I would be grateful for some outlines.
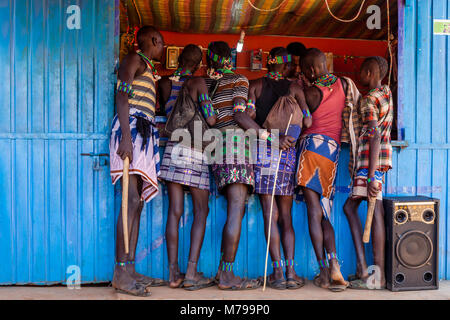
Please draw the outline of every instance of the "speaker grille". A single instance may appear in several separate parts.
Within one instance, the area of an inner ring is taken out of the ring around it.
[[[416,230],[412,230],[403,234],[397,243],[396,247],[396,251],[397,257],[400,263],[406,267],[412,269],[416,269],[421,267],[428,263],[432,256],[433,252],[433,245],[432,241],[429,236],[422,232]]]

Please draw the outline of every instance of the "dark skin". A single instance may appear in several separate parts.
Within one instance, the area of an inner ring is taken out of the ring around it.
[[[116,254],[116,261],[120,262],[135,261],[135,253],[138,240],[140,218],[144,203],[141,199],[142,189],[143,182],[139,175],[130,175],[129,180],[128,213],[129,254],[125,253],[123,237],[122,214],[121,210],[118,218],[117,229]],[[133,148],[131,134],[129,124],[129,112],[128,95],[122,92],[118,92],[116,98],[119,122],[122,132],[122,138],[118,148],[117,153],[122,159],[129,158],[131,164],[133,160]],[[150,278],[136,272],[133,263],[125,266],[115,265],[114,275],[112,283],[113,287],[119,289],[136,294],[136,284],[149,284],[154,283],[156,279]],[[144,73],[147,67],[146,63],[142,59],[139,55],[133,52],[127,55],[121,63],[118,74],[118,78],[123,81],[131,84],[136,77]],[[163,53],[164,42],[162,37],[159,32],[155,31],[156,32],[148,33],[141,48],[142,52],[150,59],[155,60],[160,60]]]
[[[185,276],[180,273],[178,263],[178,238],[179,222],[184,210],[184,194],[183,185],[167,181],[166,184],[168,189],[169,199],[169,203],[168,218],[166,228],[166,237],[169,265],[169,286],[173,288],[178,288],[184,279],[198,281],[203,277],[197,271],[197,265],[205,233],[206,221],[209,211],[208,205],[209,197],[209,190],[205,190],[193,187],[189,187],[193,203],[194,220],[191,230],[191,243],[187,271]],[[208,93],[205,81],[200,77],[191,77],[186,80],[186,85],[193,100],[198,101],[199,95]],[[168,77],[164,77],[159,82],[160,103],[162,106],[166,104],[170,96],[172,86],[171,81]],[[199,67],[199,63],[193,65],[191,64],[186,65],[180,64],[179,67],[189,70],[194,74]],[[211,127],[216,124],[216,116],[205,119]],[[207,104],[204,100],[201,105]]]
[[[363,229],[358,213],[359,206],[363,200],[367,200],[367,198],[357,197],[349,197],[344,205],[344,211],[347,217],[350,227],[357,257],[356,277],[365,281],[369,277],[365,255],[364,245],[362,241]],[[374,264],[380,267],[380,284],[383,288],[386,284],[385,275],[385,239],[384,210],[383,205],[381,200],[376,200],[371,232],[373,249]],[[380,88],[382,86],[380,73],[378,67],[369,64],[363,66],[360,73],[361,84],[371,89]],[[380,149],[380,142],[381,138],[380,134],[377,130],[369,141],[369,177],[374,177],[378,161]],[[368,184],[368,193],[370,197],[376,197],[381,188],[379,184],[375,179]],[[377,121],[368,121],[368,127],[377,127]]]
[[[270,220],[270,208],[272,199],[272,195],[260,194],[259,197],[263,211],[263,215],[265,227],[266,240],[268,236],[269,225],[271,222],[271,233],[269,249],[272,261],[281,261],[280,238],[283,248],[285,259],[294,259],[295,249],[295,234],[293,229],[291,212],[292,206],[293,196],[275,196],[275,200],[273,205],[272,220]],[[256,116],[256,111],[245,112],[241,113],[236,113],[235,118],[237,123],[246,130],[253,129],[258,132],[261,128],[254,120]],[[299,106],[302,110],[308,108],[306,104],[305,97],[301,88],[296,82],[292,82],[289,89],[290,93],[294,96]],[[263,86],[262,78],[250,81],[249,94],[249,99],[255,100],[260,97]],[[293,137],[283,134],[280,138],[280,149],[285,150],[294,147],[296,141]],[[305,281],[297,275],[293,266],[286,266],[286,278],[293,279],[302,284]],[[284,278],[282,265],[278,268],[274,268],[273,274],[269,276],[269,282]],[[289,64],[281,64],[279,65],[272,65],[270,71],[276,71],[286,75],[289,71]],[[304,126],[308,127],[312,125],[311,117],[303,118]]]
[[[329,253],[336,253],[334,230],[329,220],[324,218],[323,210],[320,203],[320,194],[308,188],[302,188],[307,207],[308,222],[311,239],[313,245],[317,260],[322,260],[327,258],[325,254],[324,249]],[[312,84],[318,78],[328,73],[325,56],[322,55],[317,57],[308,57],[302,63],[302,72]],[[344,279],[341,273],[339,263],[335,258],[329,260],[330,268],[320,268],[319,283],[322,288],[328,288],[331,283],[346,286],[349,284]],[[306,101],[312,113],[320,106],[323,98],[320,89],[315,86],[312,86],[304,89]],[[344,91],[346,91],[348,86],[344,79],[341,79]]]

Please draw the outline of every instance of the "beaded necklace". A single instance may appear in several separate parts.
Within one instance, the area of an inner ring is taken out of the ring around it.
[[[222,78],[224,74],[234,74],[234,72],[228,69],[224,68],[217,69],[211,68],[207,70],[207,74],[210,78],[214,80],[218,80]]]
[[[321,87],[328,87],[328,88],[336,82],[338,78],[334,75],[330,73],[329,73],[322,76],[315,80],[313,84],[314,84]]]
[[[143,54],[141,50],[137,50],[139,51],[136,51],[138,55],[140,55],[144,60],[146,62],[152,73],[154,78],[157,80],[161,79],[161,78],[158,74],[156,69],[153,63],[148,57]]]
[[[284,76],[279,72],[277,72],[273,71],[268,73],[264,76],[268,78],[276,81],[284,79]]]
[[[174,72],[173,76],[169,77],[169,79],[175,81],[179,81],[181,77],[192,76],[192,72],[191,71],[184,68],[179,68]]]

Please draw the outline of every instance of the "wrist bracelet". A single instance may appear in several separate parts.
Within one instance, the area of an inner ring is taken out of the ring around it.
[[[311,113],[310,113],[309,109],[305,109],[307,110],[302,110],[305,117],[311,117]]]
[[[235,103],[233,109],[233,111],[234,113],[239,112],[245,112],[246,108],[245,104],[241,102],[237,103]]]
[[[254,111],[256,110],[255,102],[254,104],[252,101],[252,99],[249,99],[247,103],[247,109]]]

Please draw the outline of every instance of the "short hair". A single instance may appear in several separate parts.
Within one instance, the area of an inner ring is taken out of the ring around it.
[[[296,56],[302,57],[306,52],[307,49],[306,48],[302,43],[298,42],[293,42],[289,44],[288,45],[286,48],[289,53],[290,54]]]
[[[287,49],[283,47],[275,47],[271,49],[269,53],[270,57],[280,56],[284,56],[289,54]]]
[[[142,26],[138,31],[136,35],[137,42],[139,48],[143,48],[145,41],[150,40],[153,36],[157,35],[161,37],[162,37],[160,33],[155,27],[151,26]]]
[[[386,59],[380,56],[373,56],[366,58],[363,62],[362,67],[369,67],[374,66],[378,67],[380,75],[380,79],[384,79],[387,74],[389,67],[389,65]]]
[[[301,60],[301,64],[304,66],[310,66],[314,65],[314,62],[316,58],[320,58],[324,64],[325,62],[326,64],[326,57],[324,53],[320,50],[316,48],[310,48],[306,50]]]
[[[196,45],[192,44],[189,44],[184,47],[179,57],[179,63],[185,66],[189,66],[193,67],[198,65],[202,60],[202,52],[200,48]]]

